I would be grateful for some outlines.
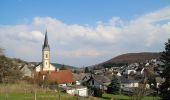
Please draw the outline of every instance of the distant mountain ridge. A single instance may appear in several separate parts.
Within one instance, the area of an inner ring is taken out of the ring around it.
[[[72,66],[63,64],[55,63],[50,63],[53,65],[57,68],[66,67],[64,68],[73,69],[77,69],[77,67]],[[31,63],[37,66],[37,65],[41,63],[42,62],[29,62]]]
[[[110,64],[111,65],[117,65],[124,64],[128,63],[126,64],[138,62],[143,62],[147,60],[155,59],[159,59],[161,55],[160,53],[156,52],[142,52],[140,53],[128,53],[120,55],[110,59],[110,60],[104,62],[96,65],[93,67],[101,66],[99,67],[106,65],[106,66]]]
[[[161,54],[160,53],[146,52],[142,52],[140,53],[128,53],[117,56],[105,62],[105,63],[109,62],[118,63],[127,63],[142,62],[148,60],[155,59],[159,59]]]

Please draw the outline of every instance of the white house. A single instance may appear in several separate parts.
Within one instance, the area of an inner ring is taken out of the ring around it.
[[[122,89],[124,87],[132,88],[133,87],[138,87],[139,85],[139,83],[137,82],[128,82],[126,83],[121,83],[121,85]]]
[[[90,79],[89,79],[85,82],[90,86],[98,88],[103,90],[107,90],[107,86],[111,83],[110,79],[105,76],[101,75],[91,75]]]
[[[83,86],[64,86],[66,87],[61,87],[65,92],[71,95],[85,96],[88,96],[88,91],[87,87]]]
[[[124,73],[123,71],[123,74],[127,74],[128,75],[133,72],[135,75],[136,73],[136,72],[135,68],[128,67],[125,71]]]
[[[20,66],[20,70],[22,71],[23,75],[23,77],[32,77],[33,75],[32,76],[32,72],[31,68],[28,67],[32,65],[30,64],[24,64]]]
[[[120,77],[121,88],[127,87],[126,88],[138,87],[139,85],[139,81],[138,80],[134,80],[123,77]]]

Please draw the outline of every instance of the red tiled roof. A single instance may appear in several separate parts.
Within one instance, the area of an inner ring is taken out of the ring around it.
[[[50,82],[57,82],[59,84],[70,83],[75,82],[72,72],[69,70],[60,70],[58,71],[53,71],[48,74],[48,78]]]

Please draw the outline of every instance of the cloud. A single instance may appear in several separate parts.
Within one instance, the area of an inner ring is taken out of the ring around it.
[[[46,29],[47,28],[52,57],[52,61],[56,61],[60,62],[61,61],[60,57],[63,60],[70,58],[70,59],[63,63],[74,65],[80,65],[79,60],[83,61],[85,58],[86,62],[86,65],[93,64],[99,62],[98,58],[101,57],[100,61],[108,59],[121,53],[131,52],[152,51],[159,51],[163,50],[164,46],[164,42],[170,37],[170,7],[167,7],[139,16],[134,19],[126,21],[122,20],[119,16],[114,16],[107,22],[98,21],[95,26],[88,25],[70,24],[65,23],[55,18],[49,17],[38,17],[33,18],[32,22],[30,23],[14,25],[0,25],[0,45],[7,50],[7,54],[10,56],[23,58],[29,61],[33,61],[37,60],[41,61],[41,47],[43,43],[44,34]],[[93,62],[88,63],[88,58],[90,61],[93,57]],[[76,60],[78,61],[76,63],[71,61]]]
[[[85,57],[83,56],[90,57],[99,56],[103,54],[104,52],[99,51],[94,49],[85,49],[87,50],[83,49],[77,49],[79,50],[69,51],[71,50],[65,51],[67,50],[62,50],[60,51],[59,49],[60,54],[58,54],[58,55],[66,57]],[[58,53],[58,51],[55,52]]]

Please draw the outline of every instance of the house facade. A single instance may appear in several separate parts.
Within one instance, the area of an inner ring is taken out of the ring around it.
[[[89,86],[98,88],[102,90],[107,90],[108,85],[111,83],[110,79],[105,76],[101,75],[91,75],[90,77],[86,82],[87,85]]]
[[[88,91],[87,87],[83,86],[68,86],[70,87],[66,86],[68,87],[62,87],[63,90],[67,93],[71,95],[85,96],[88,96]]]

